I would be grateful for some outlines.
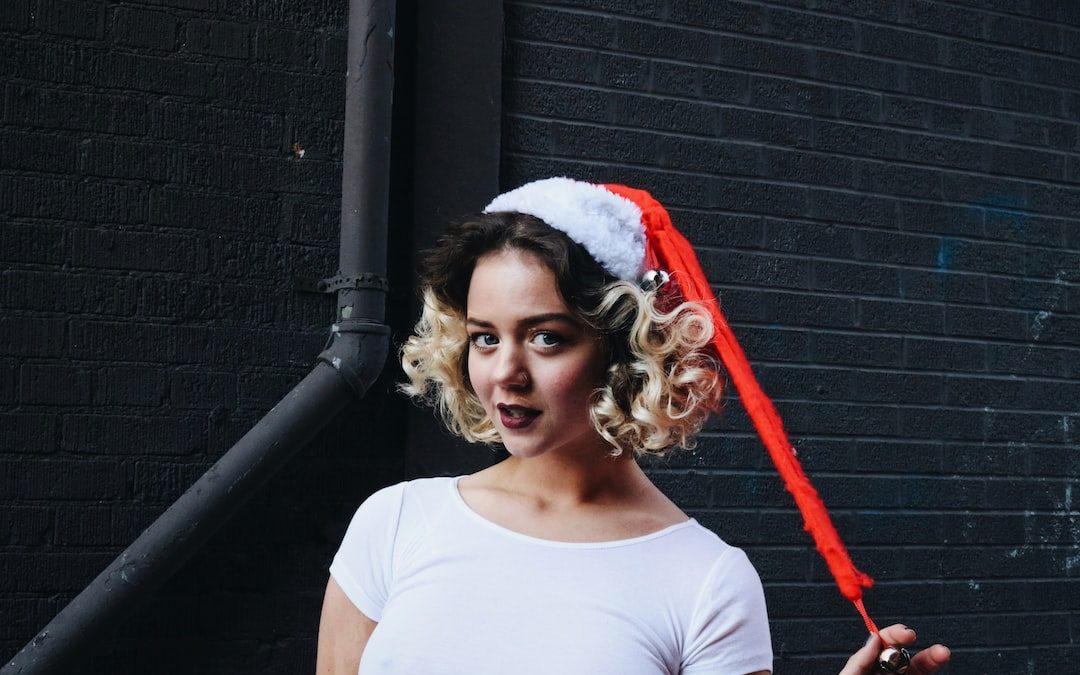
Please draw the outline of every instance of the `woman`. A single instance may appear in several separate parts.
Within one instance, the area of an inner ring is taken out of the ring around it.
[[[408,393],[437,406],[450,429],[470,441],[504,445],[510,457],[474,475],[413,481],[378,491],[359,508],[332,566],[319,632],[318,673],[356,673],[363,657],[363,673],[729,673],[736,675],[771,672],[772,654],[760,580],[744,554],[689,518],[653,485],[634,457],[688,446],[721,399],[719,367],[712,348],[713,322],[703,304],[688,300],[681,268],[653,273],[644,288],[637,281],[649,255],[641,207],[612,189],[564,179],[547,179],[501,195],[479,216],[452,227],[428,258],[423,315],[402,353]],[[874,638],[849,661],[843,675],[870,672],[879,647]],[[914,672],[929,673],[948,657],[942,646],[917,654]],[[891,644],[909,644],[915,634],[892,626],[881,634]]]

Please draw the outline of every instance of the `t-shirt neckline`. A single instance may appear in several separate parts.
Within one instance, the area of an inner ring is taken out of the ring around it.
[[[691,517],[686,520],[647,534],[623,539],[588,542],[574,542],[545,539],[525,534],[505,527],[487,519],[472,509],[464,499],[460,492],[458,484],[463,476],[456,476],[447,481],[452,497],[452,501],[457,504],[467,517],[483,526],[504,536],[539,545],[563,548],[579,548],[588,549],[611,548],[648,542],[694,525],[697,521]]]

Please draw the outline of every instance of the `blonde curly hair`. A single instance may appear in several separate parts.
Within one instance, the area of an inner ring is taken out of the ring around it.
[[[696,303],[682,301],[671,308],[670,286],[648,291],[610,276],[581,246],[534,216],[511,212],[486,214],[453,225],[429,254],[422,286],[423,310],[412,335],[401,348],[402,367],[409,380],[400,387],[406,394],[436,407],[449,430],[471,442],[498,444],[502,440],[468,381],[468,338],[465,319],[465,302],[473,268],[480,257],[496,251],[514,249],[534,254],[554,273],[561,295],[572,313],[601,336],[607,361],[603,384],[589,397],[590,417],[598,433],[612,446],[611,454],[662,455],[674,448],[691,448],[709,413],[719,409],[722,391],[720,370],[711,343],[713,324],[707,309]]]

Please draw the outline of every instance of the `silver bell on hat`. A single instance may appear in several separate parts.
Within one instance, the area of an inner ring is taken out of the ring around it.
[[[901,675],[907,672],[910,664],[910,654],[904,647],[887,647],[879,653],[878,662],[878,668],[883,672],[897,675]]]
[[[666,270],[650,269],[645,272],[641,278],[640,287],[645,291],[653,291],[657,290],[669,281],[670,277]]]

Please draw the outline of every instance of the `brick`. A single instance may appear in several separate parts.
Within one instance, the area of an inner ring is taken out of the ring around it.
[[[946,233],[951,236],[982,235],[984,228],[984,212],[977,208],[958,207],[940,204],[905,201],[898,207],[898,219],[900,228],[905,231]]]
[[[893,228],[896,221],[896,204],[893,199],[864,194],[812,188],[807,191],[808,201],[807,215],[831,221],[864,225],[880,228]]]
[[[701,88],[701,95],[704,100],[715,102],[745,102],[749,88],[749,78],[747,74],[733,71],[717,69],[700,70]]]
[[[817,333],[812,336],[810,355],[813,363],[854,365],[897,366],[901,364],[903,357],[903,343],[901,338],[871,335],[840,333]]]
[[[139,315],[150,318],[173,319],[218,319],[224,317],[225,313],[219,302],[217,285],[213,283],[189,279],[185,279],[173,281],[160,278],[151,278],[143,281],[139,297]]]
[[[1014,16],[991,15],[987,17],[987,37],[994,42],[1003,43],[1036,50],[1054,52],[1060,51],[1062,46],[1062,35],[1065,29],[1061,26],[1027,20]]]
[[[106,415],[69,415],[64,418],[61,445],[62,450],[83,454],[124,454],[137,447],[139,455],[188,455],[203,452],[206,448],[206,420],[201,417],[162,417]]]
[[[0,227],[0,260],[8,262],[25,262],[57,265],[63,262],[66,256],[64,246],[64,229],[55,226],[40,224],[9,222]]]
[[[73,264],[81,266],[118,269],[160,271],[177,271],[196,273],[206,271],[208,262],[208,249],[203,239],[186,236],[151,233],[93,230],[83,230],[74,231],[72,250]]]
[[[63,129],[69,131],[93,131],[138,136],[146,133],[149,107],[147,102],[138,97],[112,93],[105,95],[80,91],[76,92],[47,89],[40,86],[32,86],[12,83],[6,86],[4,117],[9,123],[47,129]]]
[[[55,544],[61,546],[122,546],[131,542],[160,515],[160,509],[148,507],[118,506],[79,506],[62,506],[57,509],[55,517]]]
[[[6,546],[39,546],[49,542],[52,528],[52,510],[41,507],[14,507],[8,506],[0,514],[0,541]]]
[[[735,32],[756,33],[762,32],[764,8],[756,4],[744,2],[727,2],[719,4],[705,0],[685,0],[670,4],[668,20],[682,24],[704,28]]]
[[[875,162],[857,162],[855,174],[857,179],[854,184],[856,190],[868,192],[884,192],[888,194],[933,199],[940,199],[942,192],[941,172],[907,166],[899,166],[875,161]]]
[[[987,18],[985,13],[965,8],[947,5],[943,5],[925,0],[916,0],[910,4],[904,20],[910,25],[926,30],[958,35],[970,38],[979,39],[984,37]]]
[[[317,36],[305,31],[288,30],[267,26],[260,26],[256,29],[254,43],[254,55],[257,61],[298,68],[311,68],[315,63],[319,46]]]
[[[783,146],[807,148],[811,146],[811,125],[808,119],[777,114],[754,111],[737,108],[728,108],[721,111],[720,124],[725,138],[755,141],[765,141]]]
[[[1028,336],[1028,317],[1022,312],[977,307],[947,306],[945,310],[945,333],[952,336],[968,336],[1026,340]]]
[[[174,16],[163,12],[122,7],[117,9],[113,17],[113,30],[119,43],[124,45],[170,51],[175,50],[180,29],[180,20]]]
[[[658,56],[702,63],[707,63],[715,52],[716,41],[713,34],[636,21],[621,20],[616,22],[614,46],[618,49],[644,55]]]
[[[49,312],[65,312],[71,314],[91,314],[129,316],[134,313],[137,300],[137,285],[134,279],[118,276],[74,275],[70,272],[39,272],[10,270],[0,275],[0,303],[9,308]]]
[[[651,92],[696,98],[701,96],[702,69],[684,64],[658,61],[631,60],[620,57],[618,62],[613,61],[616,57],[601,54],[599,83],[604,84],[612,80],[616,82],[616,86],[641,90],[648,88]],[[737,80],[737,74],[730,74],[733,80]]]
[[[736,253],[703,249],[699,251],[699,259],[706,274],[713,278],[723,278],[736,280],[740,283],[752,284],[761,287],[779,287],[808,288],[810,284],[810,266],[807,261],[745,252]]]
[[[946,312],[949,308],[923,303],[863,299],[859,299],[859,325],[864,328],[874,330],[892,331],[904,333],[919,333],[942,334],[946,323]]]
[[[1056,90],[1008,81],[1000,80],[994,80],[989,83],[989,98],[988,103],[995,106],[1024,112],[1032,114],[1038,114],[1054,117],[1062,117],[1063,105],[1062,94]]]
[[[898,411],[899,419],[898,428],[901,435],[910,438],[973,440],[982,440],[986,434],[986,414],[982,411],[904,408]]]
[[[806,77],[810,74],[815,53],[811,47],[796,46],[760,40],[751,40],[733,36],[719,35],[716,40],[714,61],[717,65],[734,67],[760,73],[772,73]]]
[[[506,8],[505,16],[507,37],[521,37],[559,44],[576,44],[589,46],[593,48],[612,47],[616,41],[617,21],[605,16],[567,11],[558,11],[545,8],[524,6],[512,4]]]
[[[166,376],[161,370],[153,368],[122,366],[103,368],[97,375],[94,397],[96,405],[110,405],[140,407],[159,407],[166,398]]]
[[[876,265],[868,265],[815,260],[813,264],[813,290],[833,291],[861,295],[873,295],[894,296],[898,295],[898,274],[896,269],[883,268]]]
[[[772,178],[800,183],[844,187],[853,187],[855,182],[855,163],[849,159],[827,155],[785,150],[774,148],[763,148],[759,151],[761,155],[762,173]]]
[[[929,271],[902,268],[899,272],[899,297],[913,300],[931,300],[951,302],[970,302],[982,304],[988,302],[987,277],[978,274],[956,273],[940,269]]]
[[[817,45],[845,51],[853,50],[859,42],[858,24],[851,21],[779,8],[771,7],[765,9],[765,22],[771,35],[785,42],[796,42]]]
[[[858,32],[861,37],[859,51],[866,54],[902,60],[908,62],[913,61],[932,64],[939,63],[945,47],[945,41],[939,37],[920,32],[899,29],[889,26],[862,23],[858,25]]]
[[[72,321],[70,355],[81,360],[96,360],[146,362],[176,362],[183,363],[198,362],[204,357],[209,333],[209,329],[187,326],[170,326],[155,324],[132,324],[103,321]]]
[[[0,349],[4,350],[0,355],[21,357],[50,356],[58,356],[63,352],[65,340],[65,323],[63,319],[33,318],[0,318]]]
[[[145,220],[145,189],[137,186],[111,184],[89,180],[78,181],[43,178],[35,176],[0,176],[0,212],[13,216],[115,223],[137,223]]]
[[[1075,378],[1080,374],[1080,366],[1077,362],[1075,350],[1034,344],[1019,345],[999,344],[989,344],[987,348],[987,363],[989,372],[1042,375],[1054,377]]]
[[[66,174],[74,173],[75,168],[76,148],[74,142],[67,138],[53,134],[37,133],[20,131],[0,131],[0,157],[3,157],[4,168],[25,171],[33,171]]]
[[[51,453],[55,451],[57,439],[57,419],[52,415],[41,412],[30,413],[24,412],[0,413],[0,453],[9,453],[22,455]]]
[[[0,7],[0,29],[17,31],[21,32],[26,30],[29,25],[31,17],[31,0],[13,0]]]
[[[640,81],[639,86],[630,88],[644,89],[647,78],[649,61],[628,56],[600,55],[594,50],[563,46],[510,41],[506,67],[516,78],[535,78],[560,83],[606,83],[610,86]],[[531,83],[509,82],[515,89]],[[512,109],[521,110],[516,105]]]
[[[250,37],[248,27],[238,23],[205,19],[196,19],[188,22],[186,33],[186,49],[193,53],[225,58],[244,59],[248,57],[250,51],[249,44]]]
[[[123,496],[127,488],[127,470],[120,462],[96,460],[31,460],[21,458],[16,460],[0,460],[0,493],[11,499],[30,500],[90,500],[113,499]]]
[[[141,502],[162,502],[171,503],[192,485],[210,466],[202,464],[177,463],[173,461],[165,462],[160,460],[139,458],[135,463],[134,474],[134,496]]]
[[[202,97],[208,95],[210,83],[214,81],[214,69],[212,65],[178,60],[170,57],[162,57],[139,54],[91,50],[86,50],[83,57],[84,67],[78,71],[76,82],[102,87],[125,90],[133,90],[161,94],[172,94]]]
[[[979,73],[984,73],[1006,78],[1025,80],[1031,77],[1032,69],[1032,57],[1027,53],[1002,49],[998,46],[964,40],[948,40],[947,45],[947,56],[943,63],[949,66]]]
[[[979,372],[985,370],[987,358],[987,346],[975,342],[938,339],[927,339],[912,337],[904,337],[903,364],[906,368],[948,371]]]
[[[876,122],[881,119],[882,97],[878,94],[871,93],[849,89],[839,89],[836,93],[837,105],[836,103],[837,114],[841,119],[866,122]]]
[[[174,408],[195,408],[210,409],[222,406],[233,409],[237,404],[237,383],[235,374],[219,372],[207,372],[195,370],[178,370],[170,375],[169,401]]]
[[[38,4],[38,11],[35,17],[35,27],[44,32],[64,36],[89,39],[101,38],[104,33],[105,21],[105,6],[94,0],[49,0]]]
[[[812,126],[814,139],[813,146],[815,150],[862,156],[894,158],[898,156],[902,136],[894,131],[859,125],[844,124],[815,120]]]
[[[163,187],[154,189],[150,194],[149,224],[220,232],[242,232],[250,236],[270,237],[277,231],[279,220],[279,206],[278,201],[250,196],[239,197],[184,188]]]
[[[794,222],[770,219],[764,219],[766,247],[771,250],[804,254],[833,256],[843,258],[853,257],[856,249],[856,230],[830,224]]]
[[[34,405],[72,406],[89,404],[92,400],[94,391],[94,379],[92,373],[83,368],[37,364],[23,364],[20,373],[20,399],[23,404]]]
[[[738,329],[737,333],[740,343],[752,361],[766,360],[775,361],[805,361],[810,360],[809,351],[810,335],[804,331],[785,330],[774,328],[758,328],[750,326],[743,326]]]
[[[1060,282],[1047,282],[1029,278],[990,277],[986,278],[987,300],[992,305],[1033,309],[1056,308],[1064,309],[1067,286]]]
[[[828,81],[885,91],[896,91],[900,80],[900,67],[892,62],[820,50],[815,52],[819,77]]]

